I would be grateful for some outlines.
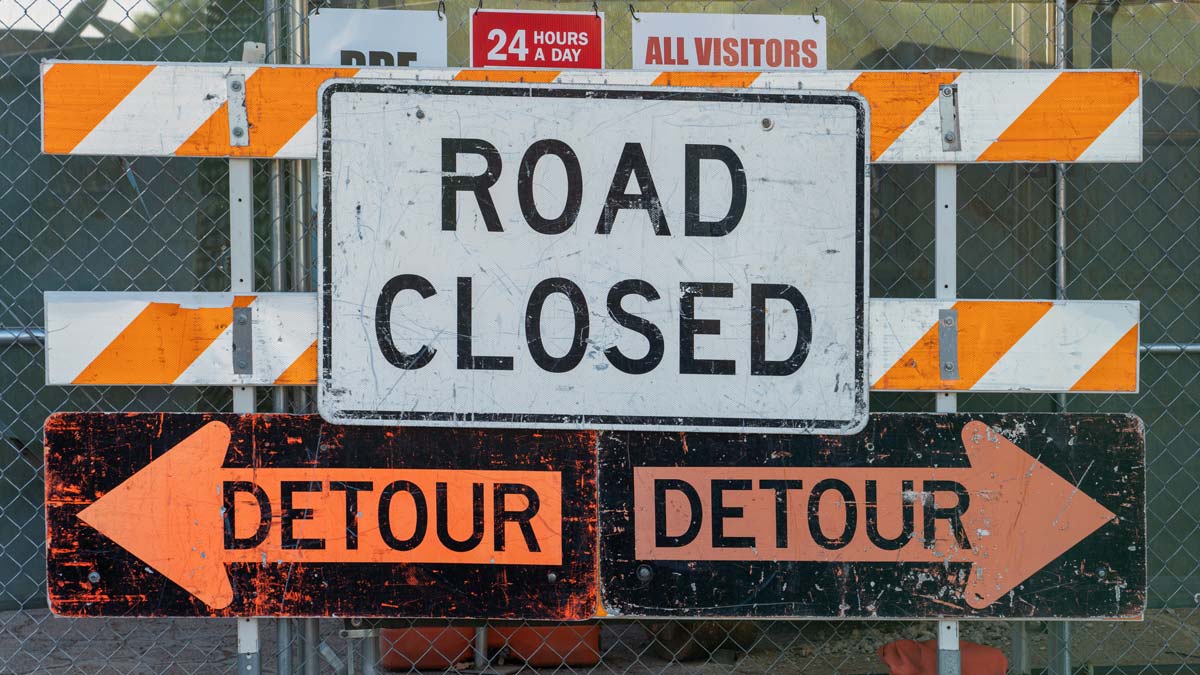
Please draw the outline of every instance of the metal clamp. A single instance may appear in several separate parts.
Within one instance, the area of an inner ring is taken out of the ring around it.
[[[252,307],[234,307],[233,312],[232,338],[233,372],[240,375],[253,375],[253,328]]]
[[[231,73],[226,76],[227,90],[227,103],[229,134],[229,144],[233,147],[244,147],[249,146],[249,129],[246,105],[246,89],[245,74]]]
[[[959,379],[958,340],[958,318],[956,309],[944,309],[938,311],[938,327],[940,376],[943,381]]]
[[[939,88],[939,111],[940,115],[942,147],[943,151],[958,151],[962,149],[959,125],[959,110],[957,90],[957,84],[942,84]]]

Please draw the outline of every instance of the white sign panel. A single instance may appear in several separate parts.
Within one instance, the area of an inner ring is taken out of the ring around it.
[[[852,433],[866,420],[865,325],[867,107],[857,94],[600,88],[342,80],[325,85],[321,94],[322,227],[318,409],[333,423],[462,426]]]
[[[447,23],[434,11],[347,9],[326,8],[315,11],[309,16],[310,46],[310,62],[314,64],[353,66],[403,66],[437,68],[447,67]]]
[[[826,70],[826,21],[824,17],[809,15],[778,15],[638,13],[639,20],[632,23],[633,69],[638,70],[671,71],[713,71]]]

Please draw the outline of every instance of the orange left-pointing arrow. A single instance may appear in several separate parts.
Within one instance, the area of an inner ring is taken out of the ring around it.
[[[464,563],[510,565],[558,565],[562,563],[562,478],[557,471],[540,471],[355,468],[223,468],[231,432],[223,422],[210,422],[77,514],[79,518],[214,609],[228,607],[235,596],[224,564],[237,562],[382,563]]]

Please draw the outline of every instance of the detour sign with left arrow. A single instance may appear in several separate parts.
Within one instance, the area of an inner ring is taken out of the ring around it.
[[[54,414],[46,423],[48,565],[51,606],[63,615],[201,616],[205,615],[506,617],[511,618],[588,618],[595,609],[595,434],[336,427],[313,415]]]

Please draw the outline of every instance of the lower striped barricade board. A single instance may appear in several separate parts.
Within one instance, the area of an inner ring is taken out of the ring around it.
[[[312,385],[317,381],[317,296],[309,293],[225,293],[49,292],[45,294],[47,385],[190,385],[235,386]],[[1048,301],[889,299],[870,299],[868,315],[868,373],[873,391],[951,391],[1048,393],[1071,392],[1135,393],[1138,389],[1139,305],[1136,301]]]

